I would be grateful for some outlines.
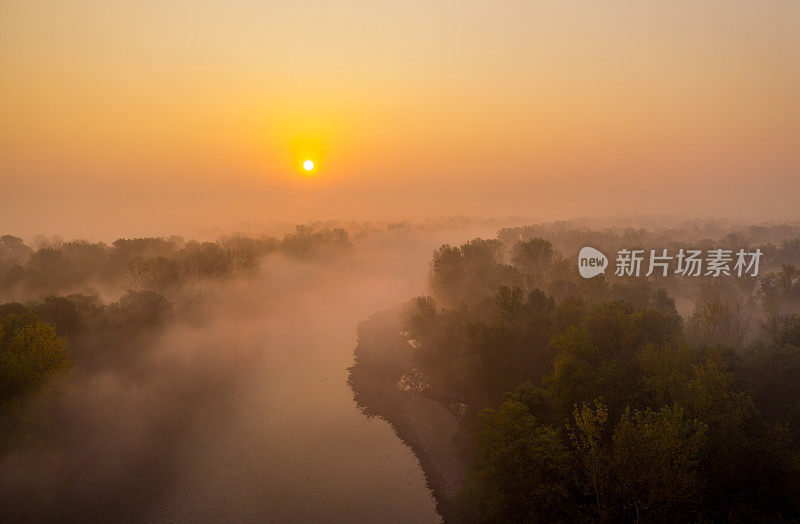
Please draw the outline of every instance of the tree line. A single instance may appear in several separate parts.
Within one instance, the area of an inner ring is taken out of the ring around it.
[[[56,239],[40,239],[36,248],[29,247],[21,238],[10,235],[0,236],[0,293],[20,299],[0,304],[0,453],[17,443],[35,440],[37,435],[44,439],[55,438],[58,432],[58,403],[62,389],[75,373],[89,374],[112,368],[116,374],[136,373],[135,359],[176,315],[176,308],[185,317],[191,317],[192,295],[180,296],[175,292],[193,282],[224,279],[256,274],[262,257],[276,252],[297,259],[332,256],[351,247],[348,232],[337,228],[315,230],[307,226],[297,226],[296,231],[281,238],[232,236],[213,242],[185,241],[180,237],[120,239],[109,245],[78,240],[66,242]],[[92,288],[105,285],[118,299],[105,303]],[[29,401],[41,399],[36,409],[28,409]]]
[[[25,296],[38,296],[63,293],[98,285],[126,286],[155,291],[172,291],[190,282],[206,279],[216,279],[251,273],[257,270],[261,257],[274,253],[280,253],[296,258],[319,256],[351,247],[348,233],[342,228],[325,228],[316,230],[308,226],[297,226],[296,231],[279,238],[271,236],[251,237],[239,235],[223,237],[214,242],[200,242],[175,236],[168,238],[152,237],[115,240],[110,246],[104,243],[81,240],[64,241],[59,238],[40,238],[35,247],[28,246],[21,238],[11,235],[0,236],[0,293]]]
[[[431,295],[413,298],[404,309],[404,329],[414,348],[416,382],[423,375],[427,394],[456,399],[470,407],[463,421],[471,441],[470,477],[460,501],[461,517],[466,521],[489,522],[658,520],[761,520],[800,519],[800,276],[798,240],[781,240],[780,245],[762,244],[770,259],[761,278],[640,279],[607,277],[579,278],[573,257],[564,257],[547,238],[521,238],[518,231],[492,239],[476,239],[459,246],[444,245],[434,253],[429,276]],[[675,299],[690,304],[681,316]],[[581,243],[602,244],[580,233]]]

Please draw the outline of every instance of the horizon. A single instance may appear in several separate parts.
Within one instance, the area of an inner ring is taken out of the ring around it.
[[[465,524],[509,522],[800,522],[800,4],[797,0],[523,1],[192,0],[0,0],[0,471],[0,522],[386,522]]]
[[[535,219],[651,213],[780,220],[795,219],[800,187],[800,75],[800,6],[793,2],[676,2],[661,6],[643,6],[633,2],[485,6],[459,3],[392,5],[353,0],[339,3],[172,3],[167,7],[154,2],[64,4],[57,2],[0,4],[0,64],[5,82],[0,83],[0,171],[6,183],[0,198],[0,219],[7,228],[29,235],[57,229],[101,236],[115,230],[145,231],[203,229],[276,220],[300,223],[310,220],[418,220],[430,216],[529,216]],[[307,159],[315,164],[309,173],[300,167]]]

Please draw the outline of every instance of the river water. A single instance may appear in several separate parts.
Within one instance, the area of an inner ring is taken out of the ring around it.
[[[180,305],[175,324],[131,354],[109,356],[110,367],[101,371],[76,373],[61,400],[60,436],[55,444],[44,447],[35,444],[19,448],[2,460],[0,520],[156,522],[431,522],[440,520],[417,459],[382,419],[367,419],[358,409],[346,381],[356,342],[356,325],[370,315],[425,292],[429,257],[441,238],[380,238],[356,245],[350,253],[306,261],[269,257],[256,277],[208,283],[175,301]]]
[[[356,341],[356,324],[375,311],[424,290],[425,257],[413,264],[378,257],[355,262],[356,268],[347,263],[322,269],[268,263],[263,289],[224,295],[220,301],[235,311],[258,311],[226,317],[220,311],[211,316],[225,326],[218,330],[213,323],[197,329],[205,333],[197,339],[214,340],[218,332],[235,333],[235,346],[255,349],[259,357],[252,360],[256,378],[237,393],[230,415],[217,424],[200,424],[188,440],[191,449],[184,449],[164,482],[165,489],[143,513],[148,521],[388,522],[436,522],[440,520],[417,459],[383,419],[367,419],[356,406],[346,380]]]
[[[367,419],[356,407],[346,379],[356,341],[356,323],[366,316],[376,288],[350,281],[346,287],[323,278],[313,292],[269,312],[268,319],[244,320],[237,324],[241,331],[236,344],[266,344],[270,348],[264,352],[259,379],[237,394],[234,413],[221,426],[201,425],[190,439],[193,450],[184,450],[190,462],[178,464],[168,482],[169,490],[145,513],[151,520],[311,522],[437,522],[439,518],[418,461],[383,419]]]

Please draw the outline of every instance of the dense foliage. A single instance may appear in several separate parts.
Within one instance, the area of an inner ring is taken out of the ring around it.
[[[0,293],[26,297],[83,290],[88,286],[131,286],[141,289],[163,292],[173,291],[189,282],[246,274],[257,269],[260,258],[271,253],[280,253],[297,258],[307,258],[317,253],[343,249],[350,246],[349,234],[342,228],[324,228],[316,230],[308,226],[297,226],[296,231],[280,239],[270,236],[254,238],[239,235],[224,237],[215,242],[185,241],[182,237],[117,239],[110,247],[103,242],[93,243],[82,240],[64,241],[58,238],[39,238],[35,249],[25,244],[21,238],[10,235],[0,236]]]
[[[65,396],[47,389],[60,381],[54,379],[78,374],[99,376],[112,370],[116,377],[141,373],[139,357],[173,319],[178,308],[184,321],[192,321],[193,307],[199,299],[197,294],[186,292],[189,284],[254,275],[263,256],[280,253],[296,260],[328,255],[352,247],[347,232],[339,228],[313,229],[307,226],[299,226],[284,238],[231,236],[212,242],[185,241],[178,237],[120,239],[109,245],[78,240],[66,242],[59,239],[38,239],[34,249],[17,237],[6,235],[0,237],[0,294],[7,302],[0,301],[0,453],[17,440],[27,441],[42,426],[55,426],[58,401]],[[101,300],[101,294],[119,297],[110,301]],[[29,415],[36,416],[38,421],[29,423],[23,419]],[[41,400],[34,410],[28,406],[33,400]],[[43,391],[53,392],[44,399]]]
[[[415,349],[417,373],[424,373],[432,394],[459,399],[471,407],[464,420],[472,436],[471,476],[462,498],[461,517],[467,521],[493,522],[658,520],[667,521],[800,519],[800,272],[792,265],[800,261],[796,240],[762,247],[769,255],[761,278],[634,279],[609,277],[579,278],[575,265],[544,238],[525,238],[517,229],[516,236],[500,232],[505,241],[476,239],[459,247],[444,246],[434,254],[430,275],[432,296],[416,297],[405,307],[405,330]],[[675,297],[687,304],[685,315],[678,314]],[[561,238],[586,237],[561,231]],[[764,239],[772,232],[757,231]]]
[[[23,308],[3,307],[0,310],[0,414],[5,414],[14,407],[15,403],[41,388],[46,381],[69,368],[72,363],[66,339],[58,335],[52,325],[43,322],[33,313]]]

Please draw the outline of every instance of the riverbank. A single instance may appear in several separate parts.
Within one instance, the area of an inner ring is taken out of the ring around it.
[[[351,367],[348,382],[354,393],[354,397],[359,407],[365,415],[379,417],[389,422],[398,436],[413,452],[419,461],[425,475],[427,484],[436,501],[437,510],[446,522],[456,521],[456,499],[466,479],[467,446],[458,416],[443,404],[420,393],[402,391],[396,386],[397,382],[413,365],[412,350],[400,332],[400,325],[397,309],[377,313],[358,325],[358,344],[355,350],[355,365]]]

